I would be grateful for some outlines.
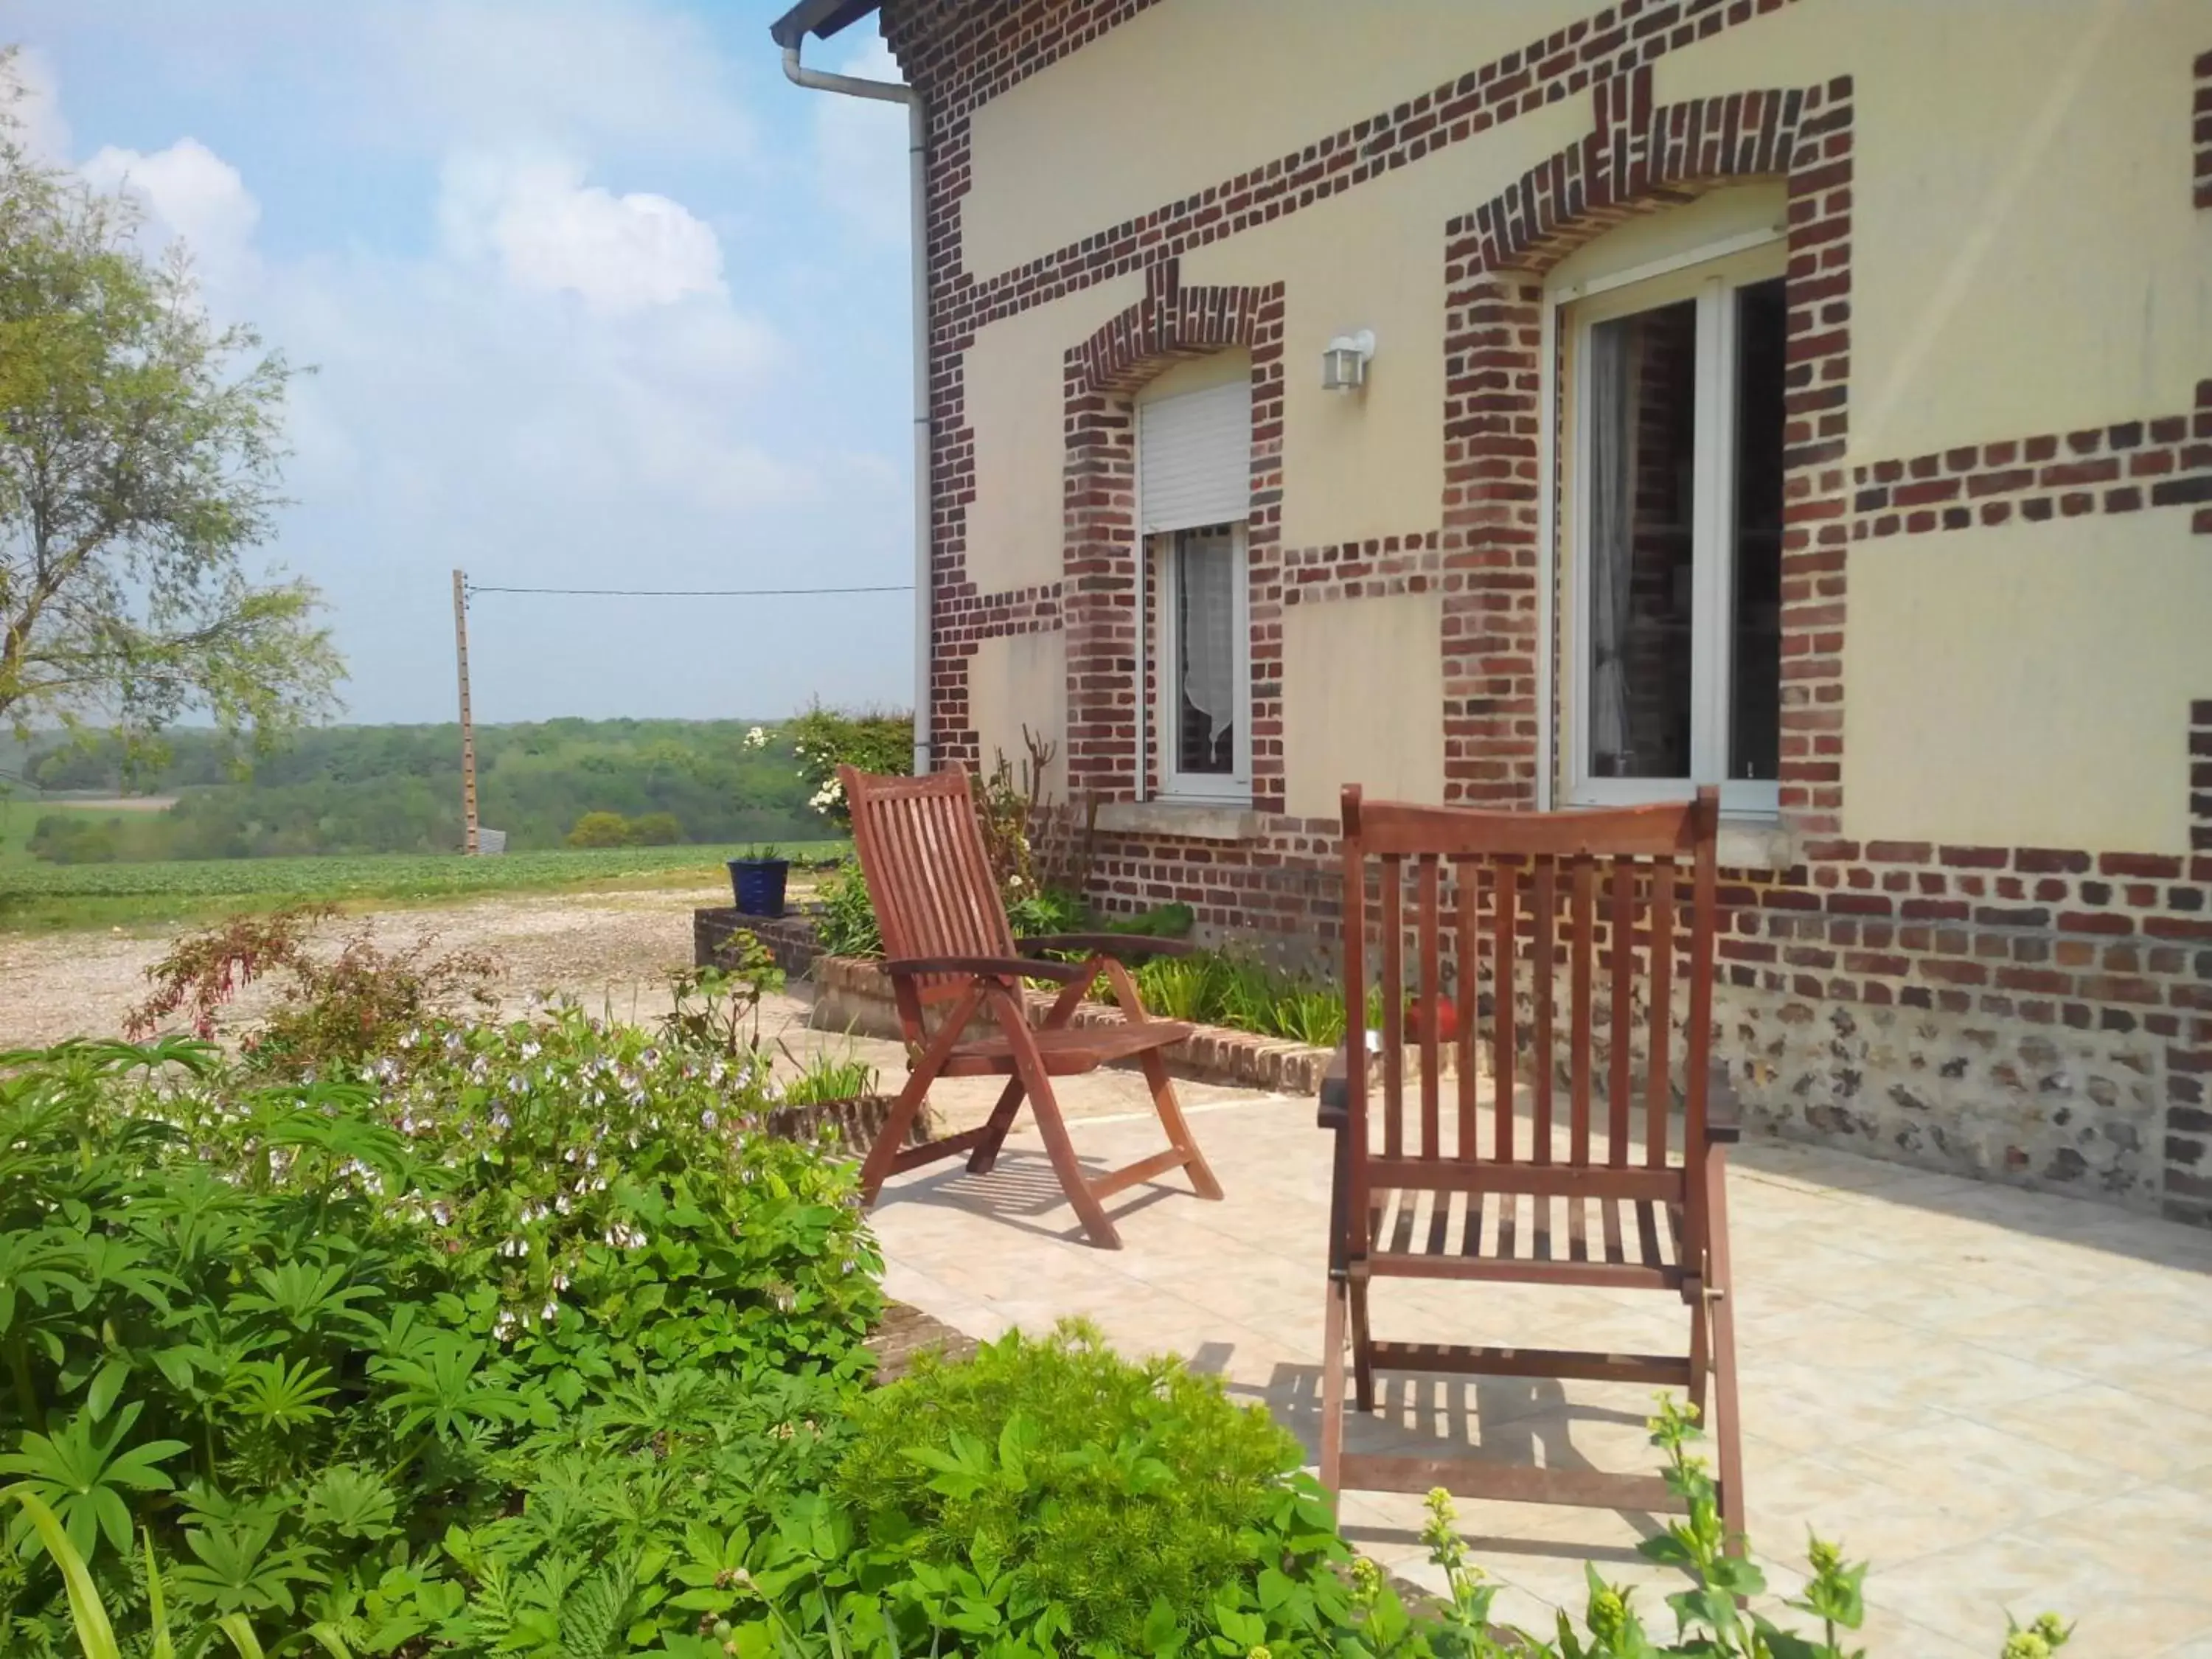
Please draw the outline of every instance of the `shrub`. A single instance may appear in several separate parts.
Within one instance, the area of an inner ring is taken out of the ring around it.
[[[532,1619],[594,1654],[688,1638],[696,1622],[648,1564],[684,1555],[689,1528],[759,1527],[775,1506],[830,1478],[847,1397],[872,1370],[861,1338],[879,1309],[878,1263],[853,1201],[851,1170],[746,1128],[769,1107],[757,1061],[696,1051],[561,1009],[544,1024],[420,1026],[349,1082],[283,1083],[229,1070],[207,1044],[82,1045],[0,1058],[1,1468],[52,1509],[112,1613],[135,1620],[152,1572],[161,1576],[179,1653],[204,1651],[219,1617],[362,1654],[416,1653],[434,1638],[468,1654],[532,1650]],[[0,1551],[0,1652],[60,1653],[72,1601],[45,1555]]]
[[[768,1106],[765,1060],[748,1053],[733,1059],[678,1047],[639,1028],[603,1024],[564,1004],[546,1021],[422,1029],[377,1067],[386,1084],[378,1109],[419,1153],[454,1172],[430,1221],[430,1237],[466,1269],[489,1332],[541,1364],[588,1377],[617,1369],[732,1357],[851,1377],[871,1369],[860,1343],[882,1304],[875,1283],[881,1265],[854,1203],[851,1169],[757,1133]]]
[[[1082,896],[1048,887],[1022,891],[1008,902],[1006,907],[1009,926],[1016,939],[1084,931],[1090,923],[1090,908]]]
[[[665,811],[655,811],[642,814],[628,821],[624,844],[636,846],[664,846],[680,844],[684,839],[683,829],[674,814]]]
[[[13,1387],[0,1397],[0,1466],[55,1511],[70,1544],[121,1607],[137,1605],[134,1544],[142,1528],[167,1562],[172,1602],[198,1627],[227,1613],[292,1613],[308,1588],[343,1581],[372,1551],[421,1549],[437,1535],[446,1506],[487,1501],[481,1437],[531,1413],[492,1366],[432,1422],[421,1409],[423,1370],[476,1352],[451,1321],[453,1264],[393,1208],[418,1190],[403,1139],[364,1115],[361,1090],[331,1084],[216,1093],[219,1059],[206,1045],[177,1039],[148,1048],[82,1043],[0,1060],[0,1146],[9,1148],[0,1192],[0,1259],[11,1264],[0,1328]],[[0,1570],[0,1651],[57,1648],[64,1600],[49,1569],[21,1556]]]
[[[621,813],[594,810],[579,817],[565,838],[568,846],[581,848],[617,848],[630,844],[630,825]]]
[[[811,796],[809,804],[838,831],[850,831],[850,815],[837,775],[839,766],[848,764],[866,772],[903,776],[914,769],[914,720],[910,713],[875,710],[842,711],[831,709],[817,703],[785,726],[780,735],[791,743],[793,756]]]
[[[67,865],[114,861],[118,856],[116,823],[94,823],[76,816],[48,813],[39,817],[25,843],[27,850],[37,860]]]
[[[363,927],[327,957],[314,950],[314,934],[338,915],[334,905],[303,903],[264,915],[241,915],[177,939],[165,956],[145,970],[154,992],[127,1016],[125,1030],[133,1038],[150,1036],[166,1017],[182,1010],[195,1036],[210,1038],[218,1011],[258,979],[276,971],[288,976],[276,1006],[244,1040],[247,1054],[262,1068],[301,1073],[332,1064],[359,1062],[385,1051],[404,1033],[449,1005],[465,1002],[483,1009],[496,1002],[490,987],[501,970],[495,958],[476,950],[435,954],[435,935],[423,935],[399,951],[377,947]]]
[[[1202,952],[1184,957],[1154,958],[1136,969],[1136,981],[1148,1009],[1163,1018],[1224,1025],[1321,1047],[1331,1047],[1342,1040],[1346,1026],[1342,990],[1328,981],[1276,969],[1250,958],[1224,952]]]
[[[908,1567],[921,1606],[963,1571],[993,1582],[1012,1629],[1048,1650],[1160,1651],[1163,1635],[1210,1626],[1215,1603],[1243,1604],[1265,1575],[1314,1577],[1322,1562],[1343,1558],[1316,1488],[1295,1476],[1303,1452],[1262,1407],[1232,1405],[1216,1380],[1190,1373],[1176,1359],[1126,1362],[1107,1350],[1095,1331],[1072,1322],[1041,1342],[1013,1333],[961,1364],[921,1364],[912,1376],[863,1400],[837,1480],[837,1494],[860,1519],[860,1536]]]
[[[815,940],[830,956],[872,958],[881,957],[884,950],[880,931],[863,876],[857,863],[845,863],[821,881],[816,888]]]

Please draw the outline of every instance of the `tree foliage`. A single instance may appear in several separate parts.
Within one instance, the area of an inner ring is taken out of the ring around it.
[[[151,259],[136,244],[138,217],[128,198],[101,193],[29,154],[15,117],[12,65],[0,58],[0,719],[21,733],[35,721],[113,726],[142,746],[181,715],[204,714],[225,732],[266,737],[324,713],[341,671],[311,586],[298,580],[257,580],[244,556],[273,535],[283,453],[281,411],[290,368],[248,328],[210,320],[181,251]]]

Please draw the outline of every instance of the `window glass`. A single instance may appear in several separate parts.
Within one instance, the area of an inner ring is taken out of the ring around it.
[[[1600,323],[1591,329],[1589,430],[1590,589],[1588,704],[1591,771],[1597,776],[1683,780],[1691,776],[1692,717],[1694,458],[1698,380],[1698,307],[1693,299]]]
[[[1780,583],[1783,506],[1784,400],[1786,322],[1785,283],[1778,277],[1736,290],[1734,562],[1731,622],[1732,648],[1727,775],[1729,779],[1772,781],[1779,777]]]
[[[1173,549],[1172,596],[1176,649],[1173,685],[1175,770],[1183,774],[1230,775],[1236,772],[1238,653],[1236,544],[1232,528],[1226,526],[1175,532]]]

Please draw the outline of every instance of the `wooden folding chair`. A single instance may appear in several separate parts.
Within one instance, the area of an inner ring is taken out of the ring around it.
[[[1349,1036],[1322,1094],[1321,1124],[1337,1136],[1324,1346],[1321,1476],[1330,1490],[1448,1491],[1471,1497],[1678,1513],[1682,1507],[1659,1477],[1449,1458],[1354,1455],[1344,1451],[1344,1349],[1348,1328],[1357,1407],[1372,1410],[1377,1371],[1631,1382],[1681,1387],[1702,1410],[1711,1395],[1721,1513],[1733,1535],[1744,1527],[1724,1176],[1726,1146],[1739,1137],[1731,1113],[1708,1103],[1718,794],[1703,788],[1693,802],[1540,815],[1364,802],[1356,785],[1343,790],[1344,947]],[[1637,1288],[1678,1293],[1690,1310],[1686,1356],[1374,1340],[1368,1322],[1370,1285],[1389,1277]],[[1487,974],[1492,1101],[1477,1100],[1479,984]],[[1367,979],[1371,933],[1380,947],[1380,1054],[1369,1058]],[[1675,1116],[1672,1017],[1679,971],[1686,977],[1680,1117]],[[1533,1133],[1516,1131],[1516,1078],[1533,1099]],[[1439,1063],[1455,1048],[1454,1097],[1444,1099]],[[1555,1044],[1565,1020],[1565,1077],[1555,1070]],[[1409,982],[1405,958],[1410,929],[1417,970]]]
[[[879,925],[911,1067],[907,1083],[862,1168],[863,1201],[872,1205],[886,1176],[967,1150],[971,1173],[989,1171],[1024,1097],[1030,1103],[1059,1182],[1093,1243],[1116,1249],[1121,1241],[1102,1204],[1109,1195],[1183,1167],[1200,1197],[1218,1200],[1223,1195],[1183,1117],[1161,1053],[1194,1028],[1148,1017],[1126,964],[1191,948],[1180,942],[1133,935],[1074,934],[1013,940],[986,854],[967,772],[957,767],[924,777],[879,776],[840,768],[860,864]],[[1086,1179],[1076,1158],[1050,1079],[1134,1057],[1143,1071],[1170,1147],[1096,1179]],[[1009,1079],[988,1121],[978,1127],[909,1146],[903,1143],[933,1083],[939,1077],[1003,1075]],[[1120,1024],[1076,1027],[1069,1021],[1102,973],[1125,1018]],[[1027,1018],[1021,985],[1030,979],[1059,982],[1060,990],[1038,1028]],[[1048,952],[1085,952],[1081,962],[1040,958]]]

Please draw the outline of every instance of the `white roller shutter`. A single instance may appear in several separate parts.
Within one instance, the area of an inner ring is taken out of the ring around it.
[[[1249,514],[1251,438],[1249,380],[1241,380],[1139,405],[1139,514],[1142,532],[1150,533],[1246,520]]]

